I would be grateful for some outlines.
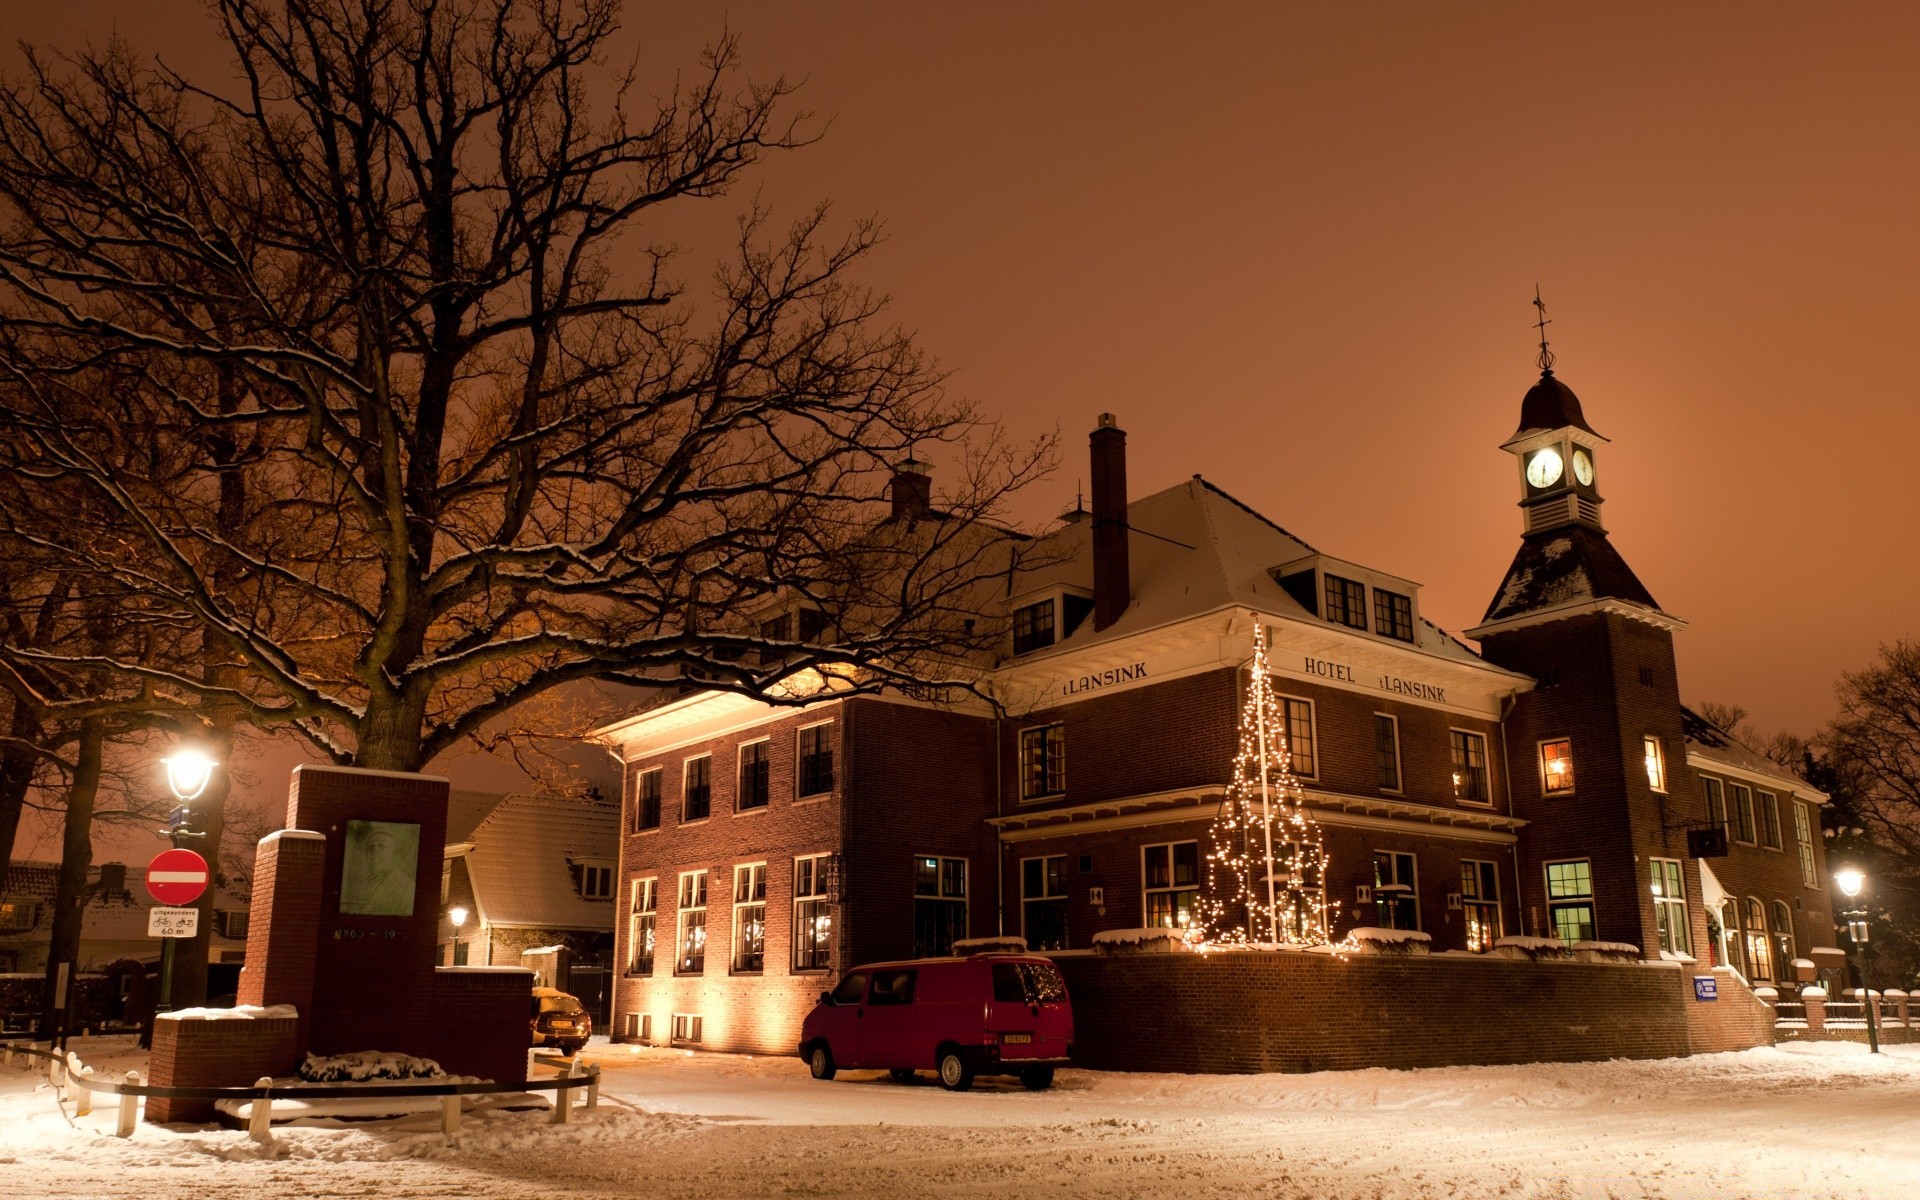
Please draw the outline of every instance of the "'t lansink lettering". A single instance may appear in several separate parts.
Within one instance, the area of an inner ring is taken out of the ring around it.
[[[1063,687],[1063,695],[1072,695],[1145,678],[1148,672],[1144,661],[1109,669],[1066,681]]]

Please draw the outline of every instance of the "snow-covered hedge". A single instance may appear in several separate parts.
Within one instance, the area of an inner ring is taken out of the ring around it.
[[[1640,957],[1640,948],[1632,944],[1608,941],[1582,940],[1574,944],[1573,951],[1586,953],[1596,960],[1603,961],[1638,961]]]
[[[1193,945],[1186,931],[1161,927],[1101,931],[1093,935],[1092,944],[1095,951],[1104,954],[1159,953],[1175,953],[1191,950]]]
[[[308,1052],[298,1071],[300,1080],[316,1083],[354,1081],[417,1079],[438,1079],[446,1077],[446,1073],[435,1060],[390,1052],[363,1051],[324,1057]]]
[[[1026,940],[1018,936],[997,936],[990,937],[959,939],[952,944],[952,954],[960,957],[983,953],[1025,953],[1029,950]]]
[[[268,1019],[297,1018],[298,1014],[295,1006],[287,1004],[268,1006],[237,1006],[229,1008],[190,1008],[174,1010],[158,1015],[157,1019],[174,1020],[191,1020]]]
[[[1536,961],[1572,959],[1574,953],[1572,947],[1560,939],[1554,938],[1515,935],[1498,938],[1494,944],[1494,952],[1507,957],[1525,957]]]
[[[1421,955],[1429,953],[1431,939],[1428,934],[1414,930],[1389,929],[1376,927],[1360,927],[1349,931],[1343,948],[1354,952],[1382,954]]]

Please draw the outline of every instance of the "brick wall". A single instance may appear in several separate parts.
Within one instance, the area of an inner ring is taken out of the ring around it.
[[[1687,1020],[1690,1052],[1709,1053],[1746,1049],[1775,1043],[1774,1011],[1757,998],[1733,971],[1723,967],[1712,969],[1691,966],[1677,972],[1682,1004]],[[1694,976],[1709,974],[1714,978],[1717,986],[1717,998],[1712,1001],[1699,1001],[1695,996]]]
[[[235,1019],[203,1020],[162,1017],[155,1022],[147,1083],[163,1086],[194,1087],[250,1086],[259,1078],[292,1074],[300,1059],[300,1022],[294,1018]],[[211,1121],[214,1117],[213,1101],[149,1098],[144,1105],[144,1119],[154,1123]]]
[[[1415,1067],[1679,1056],[1689,1051],[1689,1027],[1672,968],[1664,965],[1541,962],[1461,956],[1331,955],[1226,951],[1208,954],[1066,955],[1057,958],[1072,993],[1076,1022],[1075,1063],[1099,1069],[1216,1073]]]
[[[1767,929],[1772,930],[1775,900],[1785,901],[1792,922],[1793,956],[1808,959],[1811,946],[1837,946],[1831,894],[1825,886],[1807,887],[1802,879],[1795,833],[1792,798],[1782,786],[1769,787],[1702,768],[1695,774],[1722,779],[1722,786],[1735,781],[1749,788],[1757,814],[1762,792],[1773,792],[1779,812],[1781,848],[1773,849],[1730,841],[1728,856],[1710,860],[1708,865],[1730,898],[1735,899],[1735,928],[1745,930],[1749,924],[1747,898],[1760,899]],[[1823,885],[1828,878],[1818,806],[1811,806],[1809,815],[1814,847],[1815,877]],[[1787,963],[1773,961],[1767,981],[1791,982],[1792,976]],[[1752,971],[1742,946],[1734,963],[1744,971]]]
[[[437,1036],[429,1054],[450,1074],[472,1075],[499,1081],[523,1082],[527,1078],[532,972],[516,967],[474,968],[438,968],[434,973],[433,1009]],[[363,1036],[362,1041],[379,1042],[378,1036]]]
[[[301,1014],[302,1034],[313,999],[326,841],[311,831],[289,830],[263,837],[257,849],[245,964],[240,973],[235,1003],[258,1006],[292,1004]]]

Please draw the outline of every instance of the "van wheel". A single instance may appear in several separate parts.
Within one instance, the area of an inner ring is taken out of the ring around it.
[[[896,1083],[907,1083],[912,1082],[918,1074],[914,1070],[905,1068],[894,1068],[889,1070],[889,1077]]]
[[[1049,1065],[1035,1065],[1021,1068],[1018,1079],[1027,1090],[1039,1091],[1048,1089],[1053,1084],[1055,1067]]]
[[[970,1089],[974,1080],[974,1071],[971,1064],[958,1048],[949,1047],[942,1050],[937,1059],[937,1070],[942,1087],[951,1091],[964,1091]]]
[[[829,1047],[826,1042],[815,1042],[808,1055],[808,1063],[811,1075],[814,1079],[826,1081],[834,1078],[837,1070]]]

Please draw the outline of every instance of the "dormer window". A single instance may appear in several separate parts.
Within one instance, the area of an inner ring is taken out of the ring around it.
[[[1364,631],[1369,625],[1366,609],[1366,588],[1362,583],[1328,573],[1324,576],[1325,616],[1328,621]]]
[[[614,870],[612,864],[590,863],[575,863],[577,884],[582,898],[590,901],[611,900],[613,893],[613,878]]]
[[[1414,632],[1411,597],[1375,587],[1374,594],[1375,633],[1407,642],[1414,641]]]
[[[1056,640],[1056,626],[1053,598],[1017,609],[1014,614],[1013,627],[1014,654],[1023,654],[1052,645]]]

